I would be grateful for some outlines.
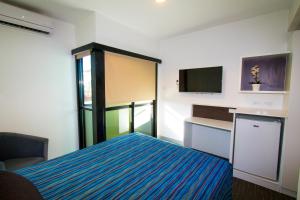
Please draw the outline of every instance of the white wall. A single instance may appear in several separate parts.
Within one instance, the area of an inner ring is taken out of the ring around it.
[[[157,57],[159,52],[159,45],[157,40],[145,36],[137,31],[130,28],[112,20],[105,17],[97,13],[96,16],[96,42],[110,46],[138,53],[143,54],[148,56]]]
[[[76,47],[82,46],[92,42],[95,42],[106,45],[141,54],[154,57],[158,57],[159,53],[159,45],[158,40],[148,37],[140,33],[139,32],[110,19],[98,13],[94,12],[90,12],[89,14],[83,15],[80,19],[76,21],[75,25],[76,29]]]
[[[0,69],[0,131],[7,131],[16,132],[49,138],[49,159],[78,149],[76,99],[75,71],[74,60],[71,51],[75,44],[75,29],[73,25],[58,21],[54,21],[55,29],[54,34],[49,36],[11,27],[0,25],[0,58],[1,62]]]
[[[243,94],[239,93],[239,82],[241,61],[241,57],[286,52],[287,50],[287,40],[288,10],[278,12],[232,23],[223,25],[165,40],[160,43],[160,56],[164,63],[159,68],[159,135],[182,141],[183,139],[183,122],[185,118],[191,116],[191,104],[199,104],[226,106],[259,107],[280,109],[283,105],[284,95],[280,94]],[[178,69],[217,66],[223,66],[223,90],[222,94],[179,93],[176,81],[178,78]]]
[[[300,34],[300,30],[293,33],[291,40],[291,49],[293,54],[292,59],[291,84],[290,90],[290,94],[288,100],[288,116],[285,127],[284,138],[284,148],[283,173],[282,185],[286,188],[297,192],[297,186],[298,176],[300,165],[300,154],[299,156],[300,148],[300,126],[299,122],[300,116],[300,93],[299,95],[300,87]]]
[[[76,20],[75,24],[75,28],[76,32],[75,31],[76,37],[76,47],[79,47],[87,44],[96,41],[96,16],[95,12],[92,12],[82,15],[80,19]]]

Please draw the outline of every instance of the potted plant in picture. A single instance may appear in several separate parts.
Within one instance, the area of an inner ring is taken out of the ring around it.
[[[254,91],[258,91],[260,90],[261,82],[259,79],[260,67],[257,65],[253,65],[255,66],[251,67],[251,70],[250,70],[252,78],[255,80],[249,83],[252,85],[252,90]]]

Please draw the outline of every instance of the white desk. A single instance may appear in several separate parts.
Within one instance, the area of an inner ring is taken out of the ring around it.
[[[226,121],[220,120],[209,119],[207,118],[191,117],[192,118],[188,118],[184,121],[189,122],[195,124],[201,125],[209,127],[221,129],[225,130],[230,131],[232,130],[233,122]]]
[[[233,126],[233,122],[203,118],[196,117],[192,117],[185,120],[184,146],[190,147],[195,149],[229,159],[230,157],[230,151],[231,131]]]

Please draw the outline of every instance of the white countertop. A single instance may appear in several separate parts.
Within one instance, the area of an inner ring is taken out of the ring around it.
[[[251,108],[243,108],[239,107],[235,109],[229,109],[229,112],[232,113],[242,114],[255,115],[262,116],[275,117],[286,118],[288,115],[287,110],[281,110],[269,109]]]
[[[225,130],[230,131],[232,130],[233,122],[226,121],[220,120],[216,120],[207,118],[191,117],[189,118],[188,118],[184,121],[188,122],[205,126],[221,129]]]

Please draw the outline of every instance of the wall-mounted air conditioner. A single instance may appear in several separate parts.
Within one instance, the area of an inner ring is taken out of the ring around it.
[[[32,12],[16,7],[0,2],[0,23],[3,24],[12,26],[29,30],[46,34],[50,34],[53,30],[52,19],[48,17]]]

